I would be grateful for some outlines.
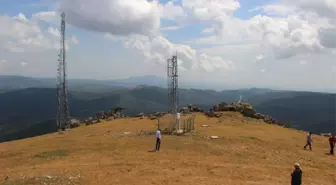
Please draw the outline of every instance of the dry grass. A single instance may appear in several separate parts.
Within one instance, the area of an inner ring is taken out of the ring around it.
[[[328,152],[328,145],[327,138],[314,135],[313,152],[302,150],[305,141],[306,133],[263,123],[259,121],[245,118],[235,113],[225,113],[223,118],[208,118],[200,114],[196,115],[196,132],[187,136],[163,136],[162,151],[157,153],[147,152],[155,147],[155,135],[138,135],[142,131],[153,131],[156,127],[156,121],[133,118],[112,121],[75,129],[67,133],[61,134],[57,133],[28,139],[0,144],[0,174],[0,185],[25,184],[102,184],[135,184],[139,185],[158,184],[186,184],[214,185],[218,184],[247,185],[251,184],[274,185],[290,184],[290,174],[294,162],[300,162],[303,169],[303,180],[305,185],[331,185],[336,183],[335,171],[336,171],[335,156],[324,155]],[[221,138],[213,141],[203,137],[217,135]],[[9,176],[7,181],[1,182],[1,178]],[[199,127],[203,124],[207,124],[211,127]]]

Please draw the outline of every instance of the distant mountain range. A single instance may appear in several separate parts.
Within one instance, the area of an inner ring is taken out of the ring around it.
[[[166,83],[165,79],[155,76],[147,75],[149,76],[131,77],[126,79],[112,80],[106,80],[84,79],[68,79],[69,90],[84,91],[88,92],[93,91],[95,92],[100,90],[105,91],[109,91],[118,88],[132,87],[140,85],[146,85],[163,87]],[[29,88],[55,88],[57,83],[56,78],[37,78],[18,76],[14,76],[0,75],[0,90],[5,91],[22,89]]]
[[[191,89],[179,89],[179,96],[181,107],[190,104],[196,104],[202,108],[209,109],[215,104],[222,102],[237,102],[242,95],[242,101],[251,103],[257,111],[271,116],[281,121],[287,121],[291,120],[294,128],[317,132],[335,132],[336,128],[336,119],[335,115],[336,109],[336,94],[307,92],[283,91],[268,89],[251,88],[247,89],[228,90],[222,91]],[[0,120],[0,142],[24,138],[39,135],[56,131],[55,115],[56,111],[56,79],[31,78],[15,76],[0,76]],[[111,81],[87,80],[69,80],[69,101],[70,113],[73,118],[83,119],[93,115],[99,111],[105,111],[117,106],[128,108],[124,112],[125,115],[133,116],[141,112],[159,112],[168,110],[167,101],[167,89],[160,87],[156,87],[162,82],[164,87],[165,80],[151,76],[147,76],[142,78],[133,78]],[[148,84],[138,86],[144,82]],[[150,86],[155,83],[157,86]]]

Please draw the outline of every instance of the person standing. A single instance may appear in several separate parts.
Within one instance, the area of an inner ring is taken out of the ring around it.
[[[310,149],[312,152],[312,134],[310,131],[309,134],[307,136],[307,143],[304,147],[305,150],[308,145]]]
[[[301,185],[302,183],[302,171],[300,167],[299,163],[295,163],[293,172],[291,174],[291,185]]]
[[[161,140],[161,132],[159,128],[156,132],[156,151],[159,151],[160,150]]]
[[[333,155],[334,155],[334,149],[336,141],[335,134],[331,135],[329,139],[330,149],[330,154]]]

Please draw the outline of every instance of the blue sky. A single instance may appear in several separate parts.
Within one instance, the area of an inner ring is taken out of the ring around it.
[[[32,15],[42,12],[51,13],[65,10],[67,15],[67,37],[69,48],[67,55],[69,62],[69,77],[81,78],[111,79],[142,75],[165,76],[165,60],[174,52],[179,51],[181,75],[184,81],[196,81],[200,83],[210,83],[216,86],[253,86],[257,84],[261,87],[335,88],[336,66],[334,59],[336,52],[332,44],[333,38],[321,40],[322,36],[319,30],[330,29],[331,35],[336,27],[334,17],[325,13],[320,15],[321,9],[304,9],[312,3],[320,3],[319,7],[334,11],[325,1],[313,0],[299,3],[283,0],[222,0],[213,5],[214,0],[200,0],[197,5],[191,0],[179,0],[172,6],[167,6],[168,0],[161,0],[159,5],[151,4],[145,0],[108,0],[104,1],[92,0],[74,0],[70,1],[58,0],[18,0],[12,1],[2,0],[0,8],[0,20],[6,29],[0,29],[0,44],[4,47],[0,48],[0,74],[11,74],[31,76],[54,76],[55,70],[58,42],[57,31],[59,27],[59,17],[41,14],[33,19]],[[27,18],[26,23],[12,18],[20,13]],[[163,30],[174,25],[180,28],[173,30]],[[303,16],[297,17],[302,14],[316,14],[315,17]],[[195,7],[182,6],[182,1]],[[257,7],[263,7],[256,11],[248,11]],[[91,8],[77,9],[83,5]],[[296,29],[290,29],[289,25],[295,25]],[[171,12],[170,18],[164,12]],[[234,7],[239,2],[240,8]],[[58,3],[59,10],[55,8]],[[290,39],[284,35],[290,35]]]

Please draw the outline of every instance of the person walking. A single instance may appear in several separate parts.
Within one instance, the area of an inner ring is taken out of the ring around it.
[[[299,163],[295,163],[294,165],[294,169],[292,173],[291,174],[291,185],[301,185],[302,183],[302,171]]]
[[[160,150],[161,140],[161,131],[159,128],[156,132],[156,151],[159,151]]]
[[[308,145],[310,149],[312,152],[312,134],[310,131],[309,134],[307,136],[307,143],[304,147],[305,150]]]
[[[334,155],[334,149],[336,141],[335,134],[332,134],[329,138],[330,150],[330,154],[333,155]]]

